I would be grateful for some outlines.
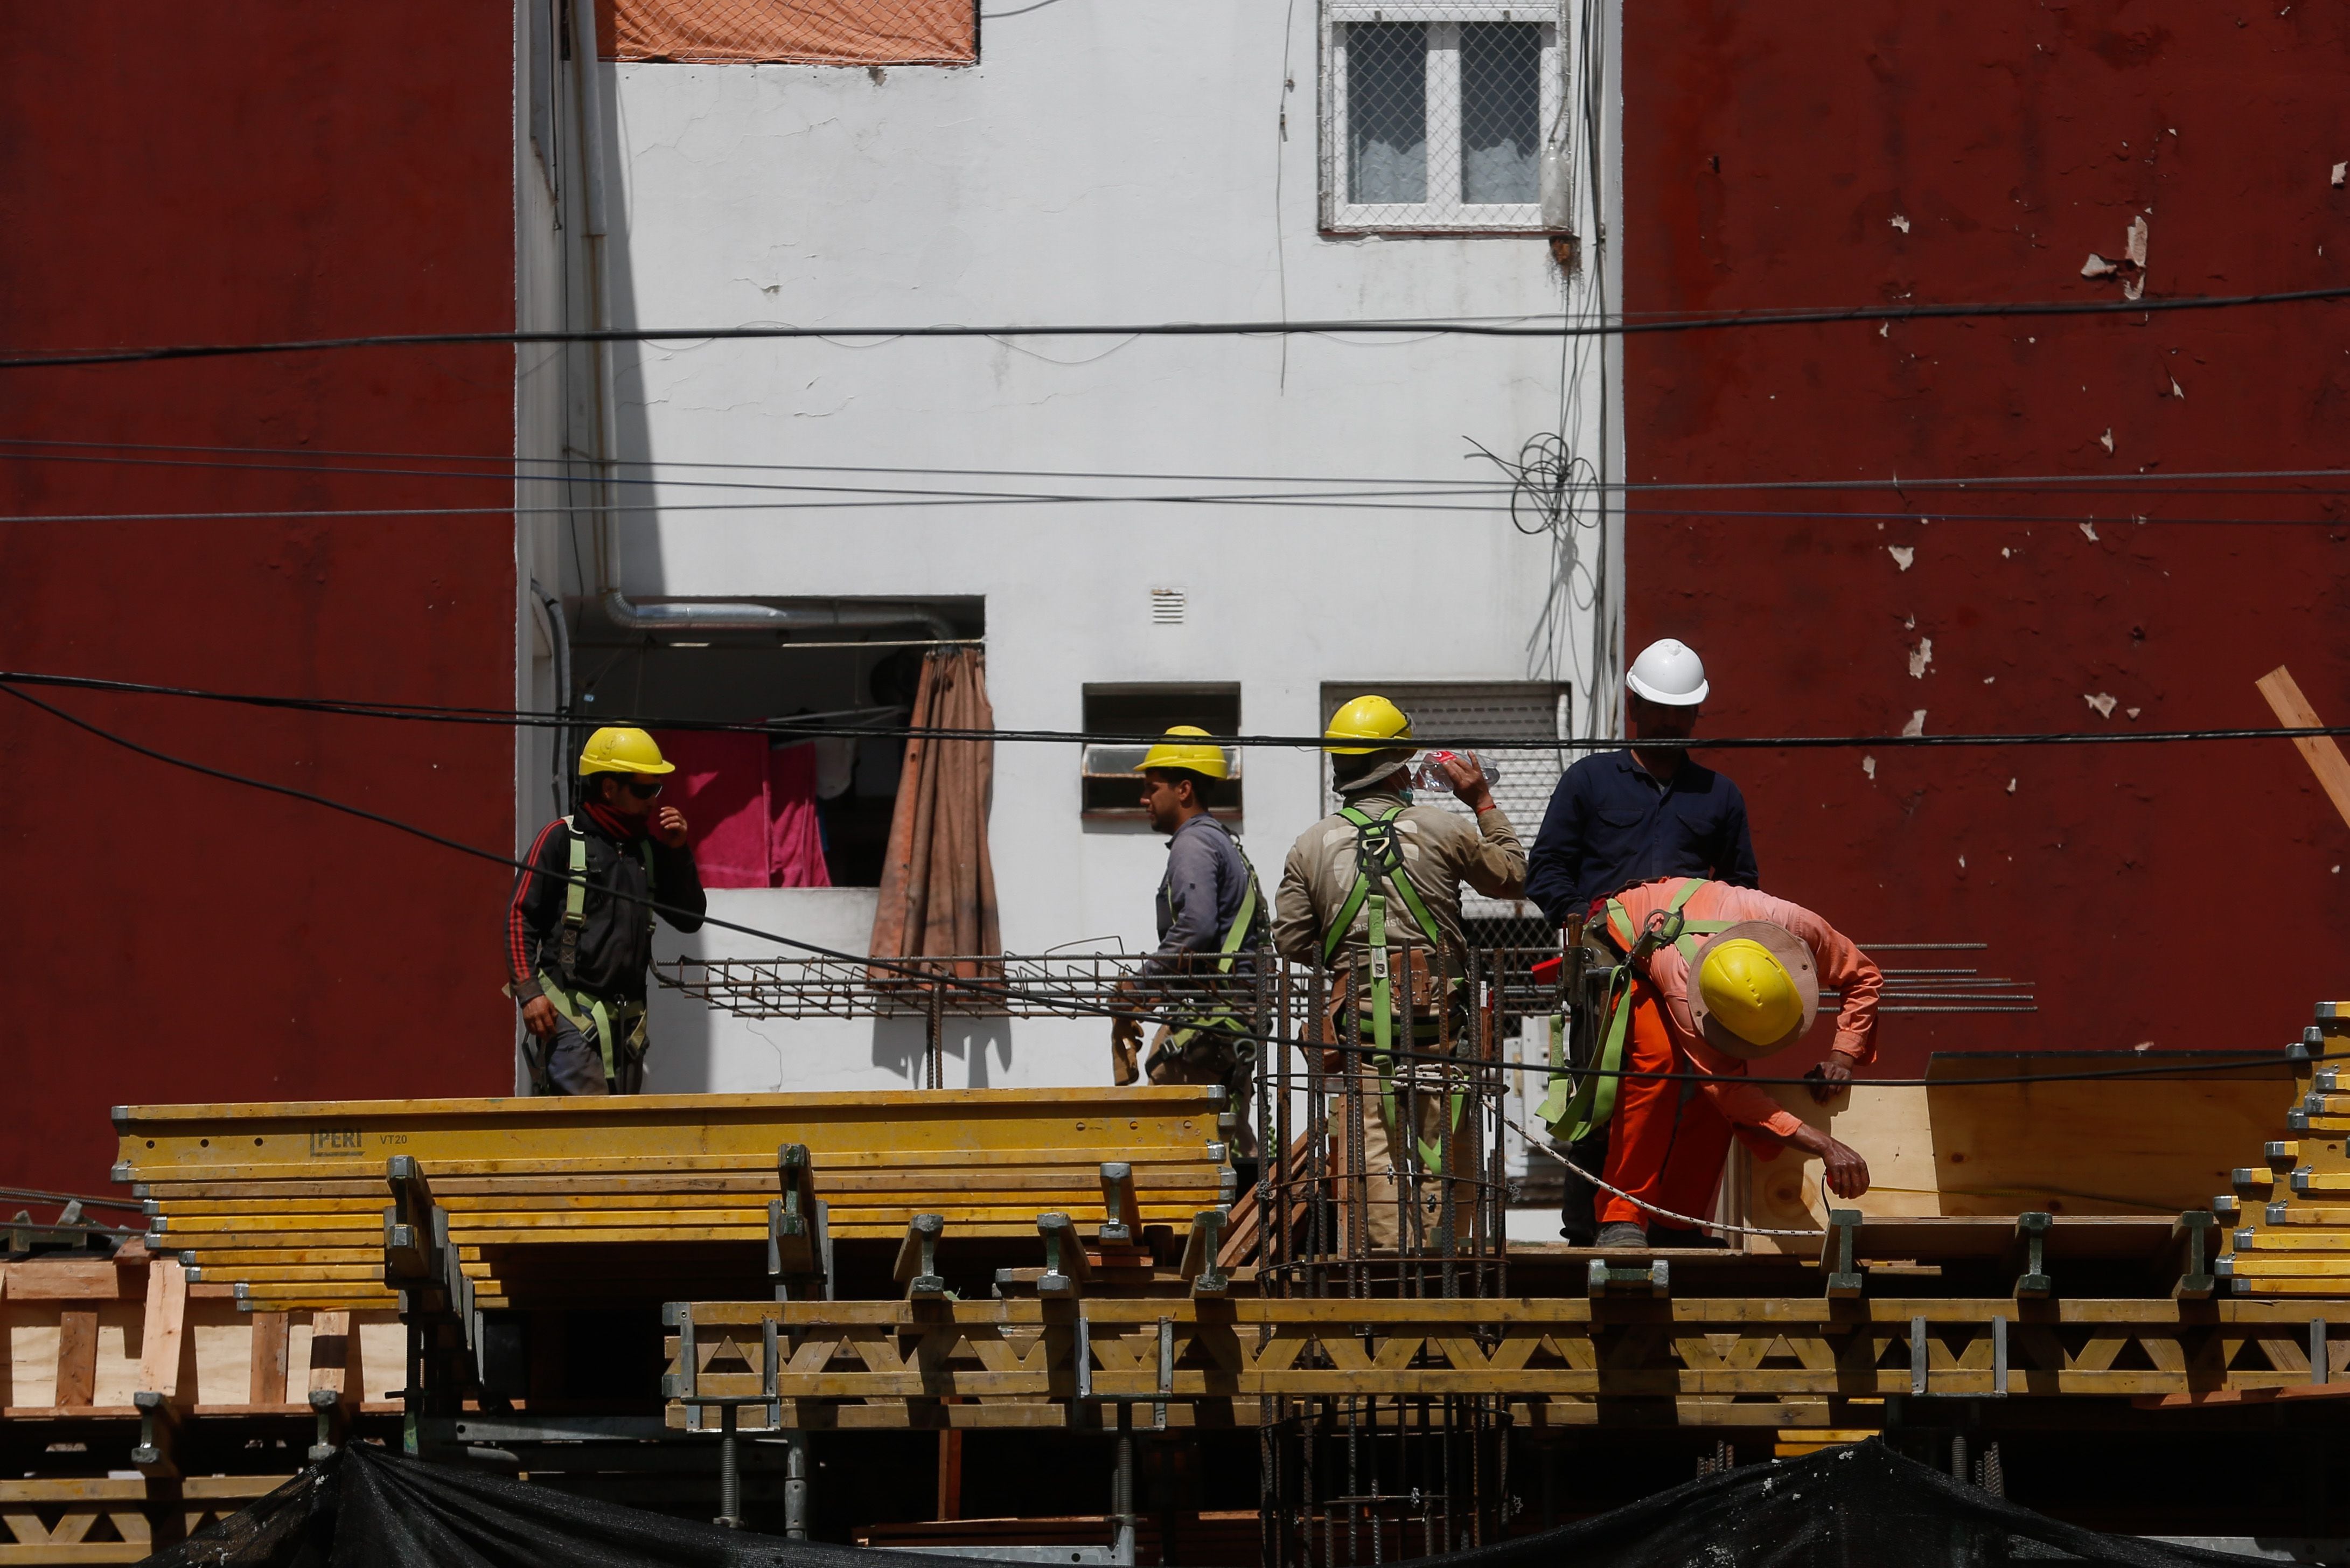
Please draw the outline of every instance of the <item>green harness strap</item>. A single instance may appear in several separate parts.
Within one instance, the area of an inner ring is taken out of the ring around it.
[[[542,971],[539,977],[542,989],[556,1010],[584,1035],[592,1030],[599,1043],[608,1085],[617,1082],[615,1013],[622,1023],[631,1024],[643,1018],[648,1009],[644,1002],[617,1003],[576,988],[569,982],[576,971],[579,933],[584,929],[588,863],[587,836],[573,823],[569,823],[569,861],[559,967],[564,977],[561,982]],[[654,929],[651,898],[654,888],[654,868],[650,839],[639,841],[638,849],[647,875],[646,926],[649,937]]]
[[[1393,1054],[1392,987],[1388,959],[1386,888],[1392,888],[1435,953],[1443,950],[1441,932],[1408,874],[1394,825],[1404,807],[1399,804],[1375,818],[1351,805],[1338,814],[1357,829],[1357,877],[1325,934],[1323,956],[1326,968],[1335,960],[1357,913],[1367,911],[1367,941],[1369,949],[1375,1062],[1380,1075],[1382,1106],[1390,1128],[1397,1126]],[[1441,1150],[1437,1145],[1420,1138],[1415,1126],[1410,1136],[1425,1168],[1441,1168]],[[1454,1090],[1449,1101],[1450,1130],[1458,1131],[1466,1102],[1465,1090]],[[1427,1036],[1441,1041],[1441,1019],[1426,1030],[1415,1015],[1410,1029],[1415,1045]],[[1448,1005],[1449,999],[1439,999],[1439,1008]]]
[[[1253,928],[1256,923],[1262,902],[1259,878],[1235,838],[1232,843],[1248,875],[1243,898],[1217,951],[1220,956],[1213,973],[1229,977]],[[1227,1002],[1203,1013],[1171,1021],[1168,1037],[1152,1057],[1153,1064],[1170,1055],[1179,1055],[1202,1033],[1212,1031],[1229,1033],[1245,1032],[1246,1023]]]
[[[1551,1029],[1551,1082],[1538,1116],[1567,1143],[1579,1142],[1610,1122],[1617,1101],[1631,1011],[1627,996],[1635,975],[1655,946],[1672,945],[1692,965],[1704,938],[1718,933],[1735,921],[1686,921],[1679,912],[1704,879],[1688,877],[1676,891],[1653,934],[1635,932],[1627,911],[1617,898],[1607,899],[1607,928],[1626,956],[1611,980],[1605,1006],[1602,1045],[1595,1071],[1586,1073],[1578,1087],[1568,1074],[1564,1057],[1564,1017],[1553,1017]]]

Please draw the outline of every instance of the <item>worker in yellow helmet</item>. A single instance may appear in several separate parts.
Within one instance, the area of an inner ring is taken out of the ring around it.
[[[676,770],[642,729],[605,727],[592,733],[580,753],[581,797],[578,811],[548,823],[538,834],[511,898],[508,919],[509,992],[520,1005],[534,1093],[569,1095],[639,1092],[645,1075],[647,983],[655,913],[681,932],[698,929],[707,905],[680,810],[658,804],[665,778]]]
[[[1246,1108],[1253,1080],[1251,1012],[1239,998],[1254,971],[1248,954],[1263,941],[1266,926],[1264,902],[1254,873],[1232,830],[1211,813],[1217,791],[1231,776],[1227,753],[1203,729],[1176,725],[1141,760],[1141,801],[1154,830],[1169,836],[1168,864],[1155,900],[1159,945],[1139,966],[1142,982],[1127,988],[1138,1010],[1155,1001],[1172,1007],[1139,1068],[1141,1026],[1134,1017],[1118,1018],[1112,1026],[1113,1076],[1123,1086],[1146,1075],[1153,1084],[1222,1084],[1230,1089],[1236,1116],[1234,1152],[1245,1158],[1254,1148]],[[1162,977],[1200,976],[1195,994]]]
[[[1830,1100],[1873,1055],[1881,971],[1855,944],[1810,910],[1755,889],[1697,878],[1667,877],[1635,885],[1595,905],[1593,924],[1623,961],[1599,1033],[1595,1073],[1556,1077],[1540,1115],[1559,1140],[1571,1144],[1609,1127],[1604,1180],[1629,1197],[1603,1192],[1597,1212],[1599,1247],[1697,1242],[1696,1228],[1670,1216],[1703,1217],[1711,1202],[1733,1135],[1763,1160],[1790,1146],[1822,1160],[1830,1190],[1847,1199],[1866,1192],[1870,1176],[1862,1156],[1742,1079],[1751,1060],[1789,1050],[1802,1042],[1816,1018],[1824,983],[1841,997],[1834,1040],[1812,1087],[1814,1099]],[[1702,1074],[1698,1079],[1618,1076],[1627,1073]]]
[[[1275,900],[1274,940],[1283,956],[1329,971],[1331,1007],[1323,1023],[1334,1069],[1356,1075],[1365,1108],[1362,1151],[1369,1186],[1366,1233],[1373,1246],[1439,1243],[1443,1180],[1418,1184],[1410,1238],[1402,1236],[1396,1172],[1416,1157],[1419,1168],[1464,1179],[1476,1165],[1475,1140],[1461,1129],[1470,1091],[1455,1071],[1430,1059],[1461,1050],[1470,1029],[1465,1002],[1466,942],[1459,914],[1463,886],[1500,899],[1523,898],[1527,859],[1511,823],[1494,801],[1482,765],[1472,755],[1440,758],[1445,781],[1474,818],[1414,801],[1410,764],[1416,750],[1409,718],[1385,696],[1364,695],[1341,705],[1325,733],[1334,788],[1346,804],[1305,832],[1291,848]],[[1474,1210],[1470,1192],[1461,1189],[1450,1211],[1463,1217]]]

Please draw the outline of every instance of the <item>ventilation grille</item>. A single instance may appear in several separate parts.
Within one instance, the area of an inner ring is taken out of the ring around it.
[[[1153,588],[1150,592],[1150,618],[1153,625],[1171,626],[1183,624],[1186,617],[1187,597],[1184,590],[1174,588]]]

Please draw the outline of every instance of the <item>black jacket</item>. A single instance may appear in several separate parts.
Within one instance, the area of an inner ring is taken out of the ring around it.
[[[699,929],[707,903],[690,847],[671,848],[655,840],[622,840],[584,808],[569,818],[557,818],[541,830],[528,857],[535,869],[519,874],[508,917],[508,964],[518,1002],[540,996],[539,972],[609,1000],[638,1001],[645,998],[652,943],[646,916],[647,877],[639,843],[650,844],[652,866],[651,899],[682,914],[663,911],[660,917],[680,932]],[[574,971],[565,977],[560,963],[572,843],[575,831],[585,836],[587,888]]]

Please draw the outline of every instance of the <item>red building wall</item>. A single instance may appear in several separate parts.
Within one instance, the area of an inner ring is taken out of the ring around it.
[[[0,342],[7,351],[512,327],[512,16],[501,7],[425,0],[398,11],[259,0],[224,8],[130,0],[117,5],[25,7],[11,16],[0,129]],[[0,512],[24,515],[219,511],[218,520],[12,523],[0,527],[0,667],[244,691],[509,707],[514,686],[512,485],[494,462],[462,481],[336,470],[450,468],[438,461],[271,456],[227,470],[213,448],[502,456],[513,451],[511,351],[494,348],[369,351],[0,375]],[[0,946],[9,982],[0,1181],[105,1192],[114,1103],[500,1092],[512,1085],[497,926],[506,874],[313,806],[198,778],[125,753],[0,697],[0,775],[8,779]],[[362,804],[499,851],[513,836],[512,742],[507,733],[49,691],[42,698],[164,751]],[[253,518],[253,511],[389,509],[381,517]],[[151,451],[26,443],[144,443]]]
[[[2339,482],[2259,482],[2202,495],[2089,486],[1961,495],[1890,484],[1891,476],[2154,474],[2344,467],[2350,445],[2350,304],[2125,317],[1842,325],[1633,337],[1626,340],[1627,477],[1636,482],[1872,481],[1870,490],[1633,496],[1627,549],[1628,642],[1675,634],[1701,649],[1716,688],[1705,722],[1714,734],[1890,734],[1924,709],[1927,732],[2143,730],[2273,723],[2252,682],[2284,662],[2327,720],[2350,722],[2350,655],[2331,619],[2350,583],[2350,531]],[[2086,256],[2122,257],[2133,217],[2148,221],[2147,297],[2299,289],[2350,283],[2350,196],[2329,175],[2350,153],[2350,33],[2337,6],[1742,5],[1665,0],[1625,7],[1624,308],[1635,313],[1915,302],[2120,299],[2123,280],[2083,277]],[[2036,1017],[1896,1018],[1885,1031],[1888,1068],[1913,1069],[1929,1048],[2274,1047],[2297,1034],[2314,1001],[2350,993],[2350,835],[2288,742],[1892,753],[1821,752],[1715,754],[1748,791],[1765,881],[1865,940],[1989,940],[1988,969],[2039,981]]]

